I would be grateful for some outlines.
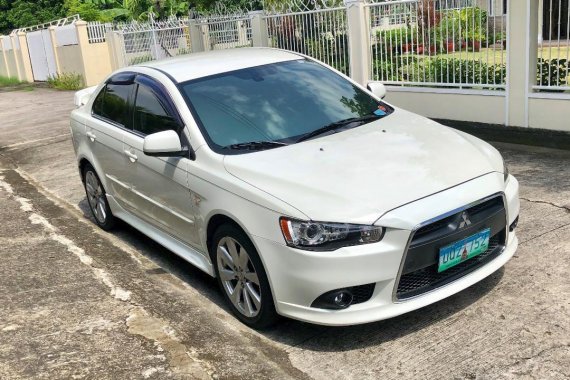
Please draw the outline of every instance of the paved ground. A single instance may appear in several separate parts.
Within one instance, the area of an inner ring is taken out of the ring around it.
[[[319,379],[414,378],[453,379],[522,378],[570,378],[570,152],[498,144],[521,184],[522,209],[519,231],[520,246],[517,254],[504,268],[486,280],[447,300],[392,320],[345,328],[326,328],[287,320],[269,332],[259,333],[244,327],[229,314],[213,280],[126,225],[111,234],[97,230],[89,220],[83,191],[74,163],[67,116],[72,107],[72,93],[36,90],[0,94],[0,306],[0,379],[55,378],[139,379],[180,378],[310,378]]]

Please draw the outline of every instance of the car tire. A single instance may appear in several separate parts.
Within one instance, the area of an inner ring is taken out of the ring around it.
[[[257,329],[267,328],[276,323],[280,317],[276,312],[268,279],[259,255],[252,242],[240,228],[231,224],[224,224],[217,229],[213,236],[210,250],[218,284],[234,315],[242,322],[248,326]]]
[[[90,164],[86,164],[83,170],[83,181],[88,203],[93,217],[97,225],[104,230],[110,230],[116,225],[116,220],[111,210],[107,199],[105,190],[94,168]]]

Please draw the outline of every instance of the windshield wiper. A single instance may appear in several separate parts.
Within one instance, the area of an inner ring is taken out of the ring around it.
[[[242,150],[259,150],[275,148],[281,146],[286,146],[290,144],[276,141],[252,141],[250,142],[238,143],[223,147],[225,149]]]
[[[365,115],[365,116],[350,118],[331,123],[306,134],[299,138],[296,143],[304,141],[325,133],[331,131],[344,127],[353,123],[359,123],[356,126],[362,125],[369,121],[379,119],[382,117],[374,114]]]

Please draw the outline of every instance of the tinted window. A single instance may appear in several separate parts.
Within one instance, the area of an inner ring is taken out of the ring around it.
[[[94,101],[92,108],[92,112],[97,115],[102,115],[102,108],[105,92],[105,87],[103,87],[103,88],[98,95]]]
[[[169,114],[155,93],[147,87],[143,85],[139,85],[135,104],[134,125],[134,129],[146,135],[167,130],[177,130],[178,124],[174,118]]]
[[[337,121],[369,115],[377,111],[381,103],[342,77],[317,63],[307,60],[297,60],[239,70],[184,83],[182,88],[202,123],[204,131],[217,146],[223,147],[233,144],[255,141],[278,141],[288,143],[296,141],[298,137]],[[390,108],[385,106],[386,113],[390,113]]]
[[[129,97],[134,85],[130,84],[129,85],[107,84],[104,92],[102,91],[96,99],[93,106],[93,113],[115,122],[123,126],[128,126],[129,112]]]

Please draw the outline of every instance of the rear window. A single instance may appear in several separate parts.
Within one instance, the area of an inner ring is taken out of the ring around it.
[[[132,84],[107,84],[104,90],[101,91],[94,102],[92,112],[97,115],[125,127],[128,127],[129,113],[129,98],[132,92],[134,85]]]

